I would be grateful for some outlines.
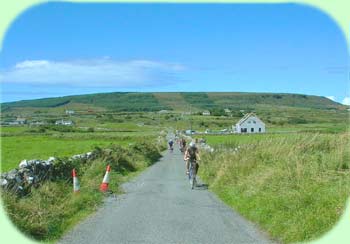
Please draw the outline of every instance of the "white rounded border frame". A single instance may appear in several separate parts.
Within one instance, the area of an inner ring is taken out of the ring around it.
[[[58,0],[54,1],[36,0],[0,0],[0,53],[1,51],[4,38],[7,30],[15,19],[24,11],[37,5],[50,2],[65,2],[88,3],[143,3],[223,3],[241,3],[245,4],[254,3],[268,4],[283,3],[295,3],[305,5],[316,8],[324,12],[337,23],[342,32],[347,44],[348,55],[349,53],[350,35],[350,12],[349,10],[350,4],[349,0],[263,0],[223,0],[219,1],[211,0],[141,0],[76,0],[66,1]],[[346,208],[338,222],[329,232],[322,236],[317,240],[312,241],[307,243],[314,244],[327,244],[331,243],[338,244],[348,244],[350,239],[350,197],[346,204]],[[2,205],[1,207],[0,205],[0,243],[8,243],[19,244],[38,243],[29,239],[16,228],[8,218]]]

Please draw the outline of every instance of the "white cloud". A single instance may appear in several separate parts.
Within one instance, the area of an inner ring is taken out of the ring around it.
[[[331,99],[329,100],[335,101],[335,96],[326,96],[326,98]]]
[[[108,58],[89,60],[61,61],[37,60],[28,60],[18,63],[13,67],[4,71],[0,72],[0,81],[3,83],[12,84],[49,85],[66,85],[80,87],[116,87],[114,88],[165,85],[180,81],[178,74],[185,70],[184,66],[180,64],[168,63],[146,60],[116,61]]]
[[[350,105],[350,97],[346,97],[342,100],[342,104],[346,105]]]

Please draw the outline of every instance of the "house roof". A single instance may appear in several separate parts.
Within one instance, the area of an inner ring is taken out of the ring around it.
[[[236,123],[236,125],[238,124],[240,125],[244,122],[249,118],[253,116],[257,118],[262,124],[266,124],[255,114],[253,113],[249,113],[247,114],[241,119]]]

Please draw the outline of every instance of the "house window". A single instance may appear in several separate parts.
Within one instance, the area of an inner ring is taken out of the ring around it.
[[[251,132],[254,132],[254,128],[251,128]]]
[[[241,133],[246,133],[247,132],[247,128],[241,128]]]
[[[256,122],[257,121],[253,120],[253,123],[256,124]]]
[[[259,128],[259,132],[261,132],[261,128]]]

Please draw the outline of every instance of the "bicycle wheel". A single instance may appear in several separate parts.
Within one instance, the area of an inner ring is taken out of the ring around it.
[[[195,181],[195,171],[194,164],[195,163],[191,162],[190,169],[190,181],[191,189],[194,189]]]
[[[193,173],[192,178],[192,185],[191,186],[193,190],[196,185],[196,175],[197,174]]]

